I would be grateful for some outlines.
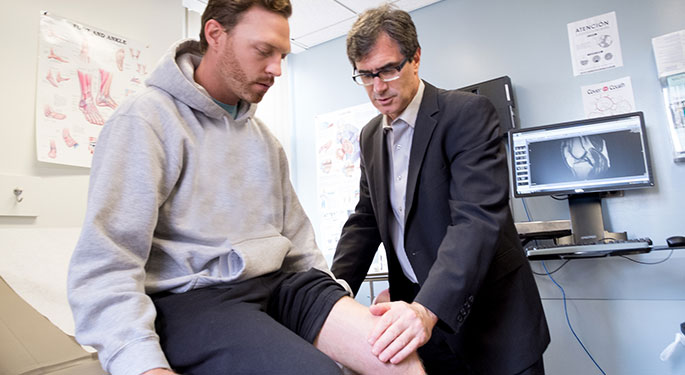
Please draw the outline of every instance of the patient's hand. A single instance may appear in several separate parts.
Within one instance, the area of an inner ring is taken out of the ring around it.
[[[157,368],[145,372],[140,375],[177,375],[176,373],[171,370],[163,368]]]

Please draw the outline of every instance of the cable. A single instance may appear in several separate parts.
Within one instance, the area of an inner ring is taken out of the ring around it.
[[[567,263],[571,261],[571,259],[566,259],[558,268],[553,271],[545,273],[540,273],[533,271],[533,272],[535,275],[544,276],[550,275],[555,273],[565,266]]]
[[[529,213],[525,199],[526,198],[521,198],[521,200],[524,210],[526,214],[526,216],[529,222],[531,221],[531,217]]]
[[[635,259],[633,259],[625,255],[621,255],[619,256],[623,258],[633,262],[645,265],[654,265],[658,264],[663,263],[669,260],[673,254],[674,250],[675,249],[671,249],[669,255],[665,258],[659,261],[653,262],[647,262],[639,261]]]
[[[556,281],[551,275],[547,269],[544,261],[542,261],[543,267],[547,273],[548,276],[557,287],[561,290],[563,299],[564,310],[567,323],[572,333],[576,339],[588,356],[599,370],[600,370],[603,375],[606,375],[605,371],[598,364],[590,353],[586,348],[580,339],[575,332],[571,324],[568,314],[566,298],[565,291]]]

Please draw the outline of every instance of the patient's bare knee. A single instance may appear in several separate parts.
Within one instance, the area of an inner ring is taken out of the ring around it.
[[[337,362],[343,364],[347,371],[352,370],[361,375],[369,374],[378,375],[388,374],[417,375],[424,375],[425,371],[416,352],[413,353],[402,362],[395,364],[381,362],[371,351],[371,346],[368,341],[368,336],[379,317],[372,315],[366,306],[360,304],[349,297],[343,297],[334,306],[326,320],[315,342],[315,346]]]

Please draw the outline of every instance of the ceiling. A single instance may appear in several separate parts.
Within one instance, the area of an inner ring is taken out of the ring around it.
[[[391,3],[408,12],[437,2],[442,0],[308,0],[291,0],[293,7],[293,13],[290,19],[292,53],[298,53],[325,42],[345,35],[356,19],[358,14],[369,8],[378,6],[384,3]],[[183,0],[183,5],[190,10],[202,13],[208,0]]]

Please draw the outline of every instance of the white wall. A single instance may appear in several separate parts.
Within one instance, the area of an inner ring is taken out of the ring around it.
[[[0,175],[41,176],[40,197],[41,204],[38,218],[12,217],[0,217],[0,227],[25,226],[48,227],[61,227],[80,226],[84,218],[89,169],[44,163],[36,161],[34,121],[39,22],[40,11],[47,11],[55,15],[133,39],[150,45],[149,53],[156,61],[174,41],[183,36],[185,13],[180,0],[123,0],[115,1],[93,0],[62,0],[58,1],[44,0],[18,1],[1,0],[4,11],[0,13],[0,35],[2,39],[2,56],[0,78],[4,88],[0,92],[0,112],[2,120],[0,124]],[[0,196],[4,198],[7,192],[2,191]]]

